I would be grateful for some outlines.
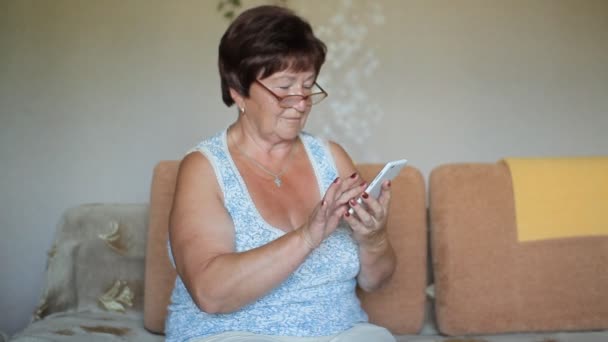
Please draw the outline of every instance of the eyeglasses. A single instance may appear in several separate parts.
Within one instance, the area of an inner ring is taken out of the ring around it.
[[[315,81],[314,84],[320,91],[316,92],[306,95],[289,95],[281,96],[277,94],[270,89],[258,80],[257,79],[254,81],[276,98],[279,106],[283,108],[291,108],[300,103],[303,99],[308,107],[319,103],[328,96],[327,92],[319,85]]]

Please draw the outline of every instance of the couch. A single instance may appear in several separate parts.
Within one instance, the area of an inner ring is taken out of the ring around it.
[[[400,341],[489,342],[607,342],[608,336],[608,236],[573,238],[521,243],[516,239],[512,190],[509,169],[502,163],[441,165],[430,173],[427,192],[424,178],[417,168],[406,167],[393,182],[393,196],[388,232],[398,260],[396,272],[387,285],[373,293],[358,293],[371,322],[387,327]],[[178,165],[178,161],[164,161],[155,166],[149,204],[87,204],[66,210],[59,223],[53,244],[48,254],[45,288],[31,324],[12,337],[10,341],[162,341],[166,309],[176,273],[169,263],[166,245],[168,220]],[[371,179],[381,168],[381,164],[360,164],[359,169],[364,178]]]

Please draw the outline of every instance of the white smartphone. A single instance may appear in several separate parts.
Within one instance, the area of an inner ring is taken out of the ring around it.
[[[389,161],[383,168],[376,176],[372,182],[368,185],[365,191],[366,193],[375,198],[379,197],[381,189],[381,185],[387,180],[391,180],[398,175],[402,168],[405,167],[408,161],[405,159]],[[351,208],[349,208],[349,213],[351,214],[355,211]],[[363,201],[360,198],[357,200],[359,204]]]

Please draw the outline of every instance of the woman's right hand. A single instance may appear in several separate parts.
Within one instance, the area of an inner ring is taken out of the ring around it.
[[[358,198],[363,192],[367,183],[363,181],[356,172],[349,177],[343,179],[339,177],[331,184],[320,203],[315,207],[306,224],[299,229],[302,238],[311,250],[319,246],[325,238],[331,234],[337,227],[342,217],[349,207],[347,202],[353,198]]]

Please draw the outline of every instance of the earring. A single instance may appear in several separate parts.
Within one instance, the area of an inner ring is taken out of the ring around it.
[[[245,111],[244,107],[240,107],[240,112],[242,113],[246,112]]]

